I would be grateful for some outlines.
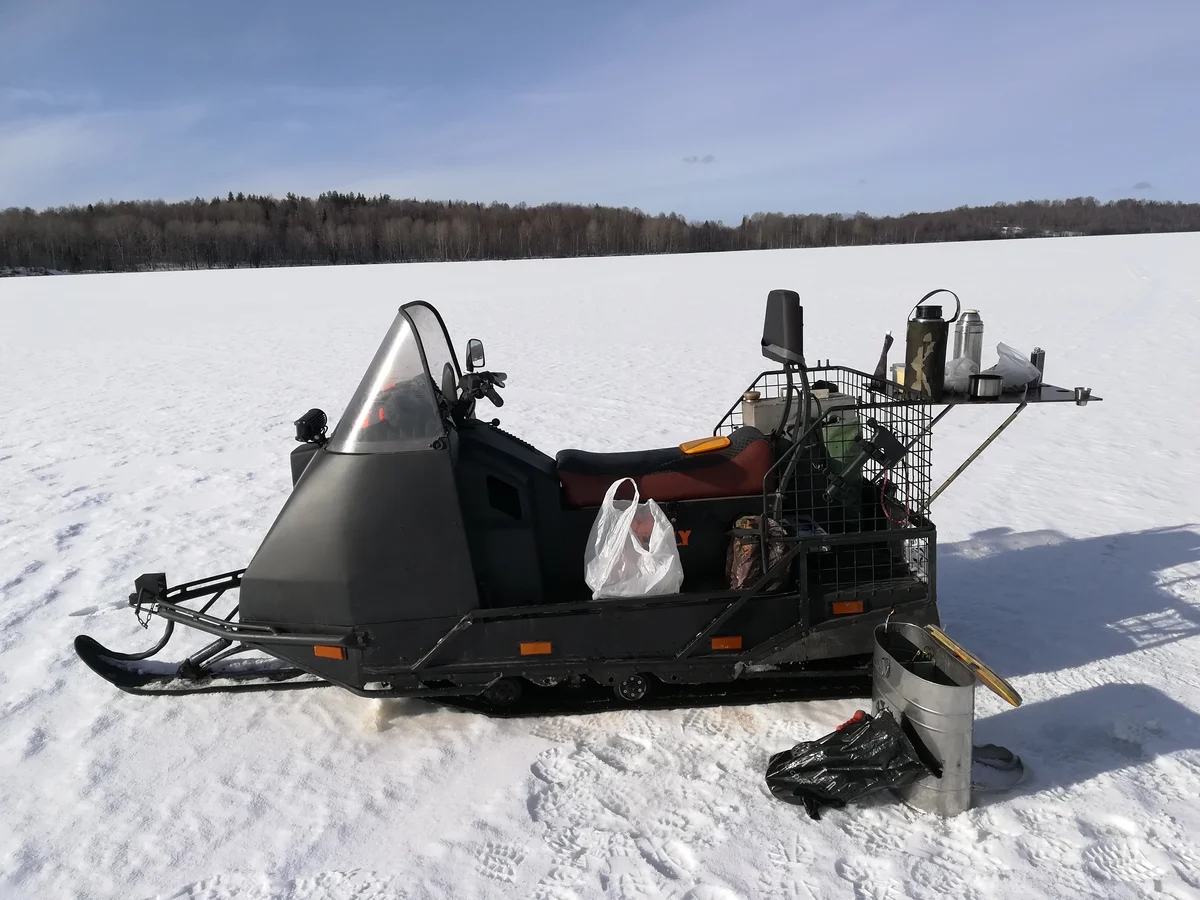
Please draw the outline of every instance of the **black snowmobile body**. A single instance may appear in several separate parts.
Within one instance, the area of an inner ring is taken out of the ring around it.
[[[767,699],[861,693],[868,688],[872,630],[889,616],[919,624],[937,623],[936,528],[928,518],[931,402],[887,379],[841,367],[804,365],[800,299],[793,291],[770,292],[762,352],[782,367],[761,374],[713,431],[713,438],[678,447],[612,454],[565,450],[552,457],[476,415],[480,399],[498,406],[507,375],[483,371],[483,344],[469,341],[464,373],[438,311],[422,301],[402,306],[332,435],[326,435],[324,414],[314,409],[296,422],[298,446],[290,455],[293,489],[246,569],[171,587],[161,572],[139,576],[129,600],[144,626],[153,615],[168,621],[162,640],[145,653],[122,654],[80,635],[75,650],[94,671],[130,693],[181,693],[336,685],[361,696],[433,698],[494,709],[517,709],[517,701],[580,706],[602,702],[665,703],[688,697]],[[671,518],[685,578],[680,594],[596,601],[584,579],[585,546],[606,488],[624,476],[636,480],[642,499],[653,498]],[[732,589],[728,562],[734,533],[773,550],[768,565]],[[177,623],[213,639],[181,663],[155,662]],[[1077,399],[1077,393],[1046,385],[1007,400],[1020,410],[1029,402]],[[217,613],[217,602],[236,590],[234,610]]]

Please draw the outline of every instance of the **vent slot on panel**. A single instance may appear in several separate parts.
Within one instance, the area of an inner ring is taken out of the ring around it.
[[[486,479],[489,504],[494,509],[516,520],[521,520],[522,517],[520,495],[517,488],[489,474]]]

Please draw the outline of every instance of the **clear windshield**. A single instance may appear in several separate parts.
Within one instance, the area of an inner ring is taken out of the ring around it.
[[[327,446],[330,451],[345,453],[374,453],[427,448],[444,433],[433,392],[433,385],[426,373],[416,336],[407,316],[401,311],[394,321],[338,424]]]
[[[457,384],[460,371],[444,329],[437,315],[432,308],[421,302],[406,304],[403,308],[415,326],[428,366],[428,370],[436,387],[442,390],[447,402],[453,403],[457,395]]]

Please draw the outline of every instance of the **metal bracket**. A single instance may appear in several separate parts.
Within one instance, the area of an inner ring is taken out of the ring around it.
[[[1026,407],[1029,403],[1022,401],[1004,421],[954,472],[930,497],[924,505],[922,514],[928,511],[930,507],[940,494],[964,472],[969,466],[1016,418]]]

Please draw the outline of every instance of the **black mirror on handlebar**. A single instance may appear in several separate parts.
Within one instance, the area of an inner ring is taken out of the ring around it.
[[[472,372],[477,369],[481,369],[485,364],[485,355],[483,343],[477,339],[470,339],[467,344],[466,357],[466,366],[467,370]]]

